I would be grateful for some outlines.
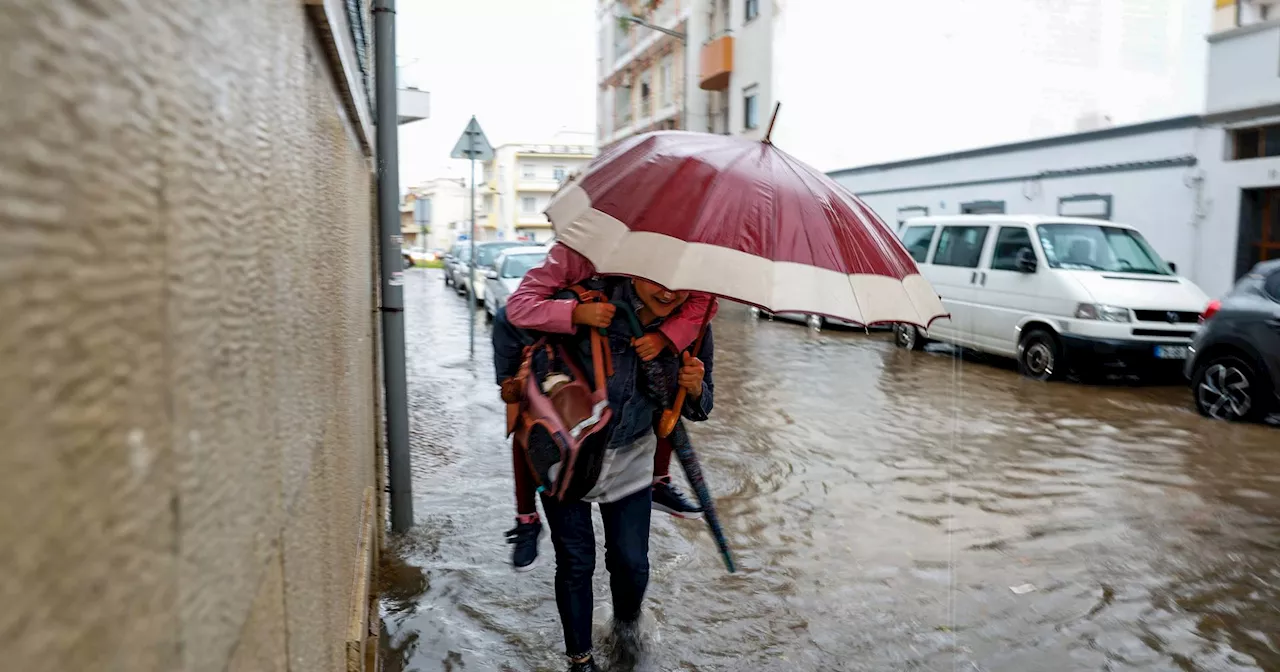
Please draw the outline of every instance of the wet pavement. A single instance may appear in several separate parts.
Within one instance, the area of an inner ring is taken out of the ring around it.
[[[1079,670],[1280,670],[1280,429],[1209,422],[1195,414],[1186,388],[1041,384],[1023,380],[1007,366],[956,358],[945,349],[914,353],[895,349],[887,335],[810,330],[795,324],[751,320],[743,309],[726,306],[716,324],[716,408],[711,422],[690,426],[741,570],[727,576],[703,523],[654,516],[648,606],[655,624],[649,633],[657,670],[1002,670],[1021,672]],[[526,575],[511,572],[503,533],[512,523],[511,469],[483,311],[477,314],[476,360],[467,358],[467,303],[444,288],[439,270],[414,269],[406,274],[409,374],[417,528],[395,547],[385,572],[383,661],[387,670],[562,670],[562,644],[554,604],[550,542],[543,537],[543,565]],[[596,575],[596,602],[608,604],[606,576],[601,562]]]

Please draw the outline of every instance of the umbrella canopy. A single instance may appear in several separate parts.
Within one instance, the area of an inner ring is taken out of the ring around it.
[[[546,212],[560,241],[587,257],[601,273],[642,277],[672,289],[708,292],[773,311],[818,314],[862,324],[902,322],[924,326],[946,314],[938,297],[894,233],[869,207],[825,175],[767,143],[738,137],[680,131],[660,131],[629,137],[605,149],[581,176],[557,192]]]

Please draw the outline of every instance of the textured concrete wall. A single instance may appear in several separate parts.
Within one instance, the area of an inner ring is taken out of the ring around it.
[[[372,269],[372,174],[344,113],[325,55],[299,0],[0,0],[0,348],[0,668],[7,670],[204,671],[341,670],[363,490],[375,482],[375,341]]]

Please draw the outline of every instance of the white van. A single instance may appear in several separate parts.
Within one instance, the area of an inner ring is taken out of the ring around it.
[[[1022,374],[1042,381],[1063,376],[1069,369],[1083,373],[1121,365],[1135,370],[1177,370],[1185,358],[1209,299],[1195,284],[1176,275],[1174,266],[1165,262],[1133,227],[1102,220],[1028,215],[968,215],[907,219],[900,232],[903,243],[940,296],[951,317],[936,320],[926,332],[909,325],[895,326],[895,341],[901,348],[920,349],[928,339],[1017,359]]]

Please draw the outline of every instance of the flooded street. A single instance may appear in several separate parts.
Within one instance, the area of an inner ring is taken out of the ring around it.
[[[1017,672],[1080,670],[1280,670],[1280,429],[1209,422],[1196,415],[1185,387],[1101,387],[1026,382],[1007,366],[960,359],[943,350],[914,353],[895,349],[887,335],[808,330],[801,325],[750,320],[742,308],[726,305],[716,323],[716,407],[710,422],[690,425],[741,570],[728,576],[703,523],[654,514],[648,606],[659,670],[1007,670]],[[391,549],[403,565],[387,569],[383,644],[386,670],[563,670],[562,643],[553,597],[551,544],[544,535],[541,566],[526,575],[512,572],[502,533],[513,525],[511,466],[483,311],[477,315],[475,360],[468,358],[466,301],[444,287],[439,270],[407,271],[405,291],[417,529]],[[596,603],[608,604],[607,575],[600,560],[596,575]]]

